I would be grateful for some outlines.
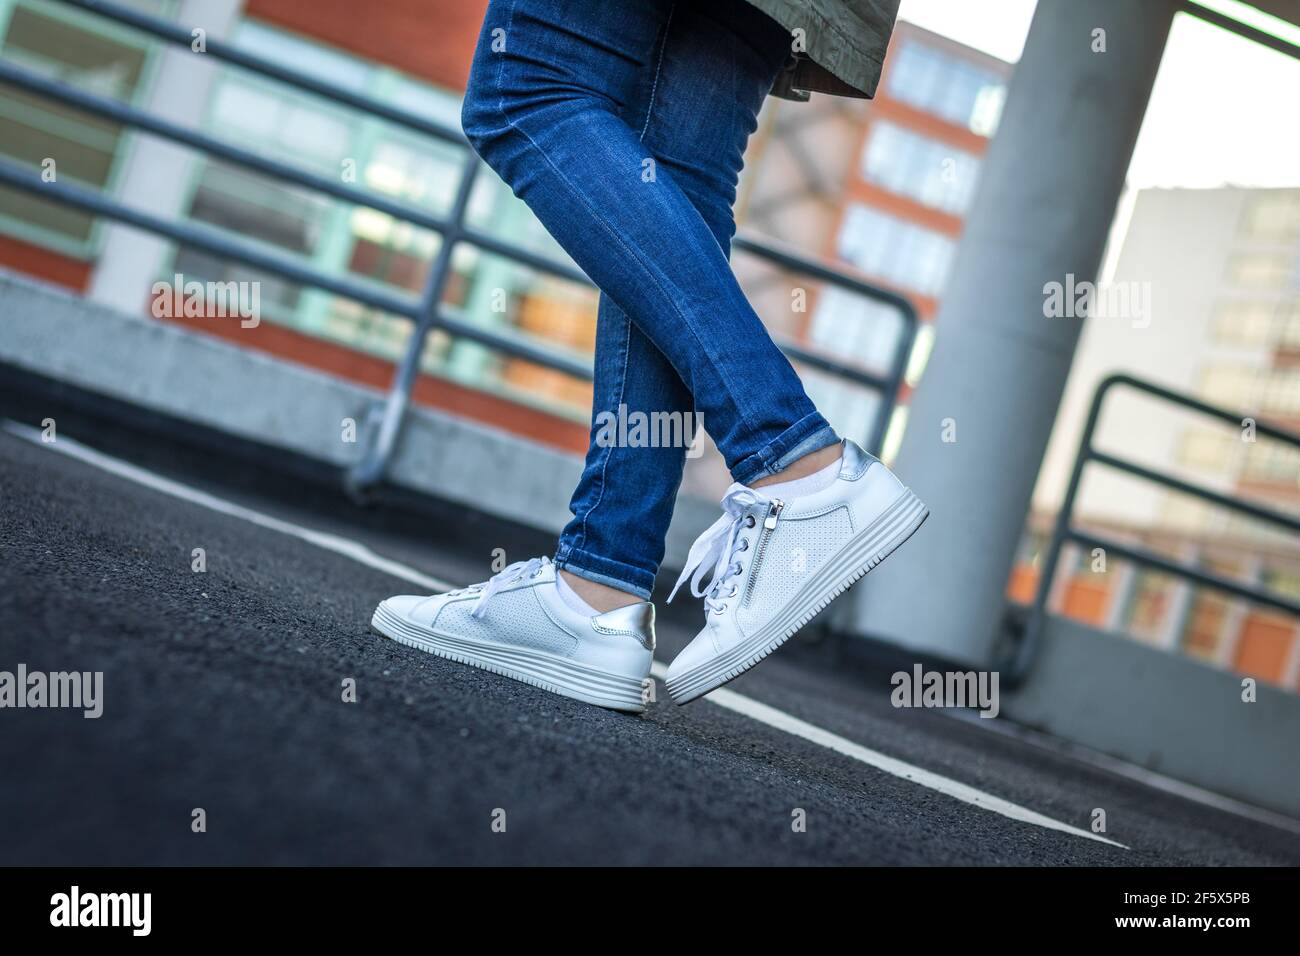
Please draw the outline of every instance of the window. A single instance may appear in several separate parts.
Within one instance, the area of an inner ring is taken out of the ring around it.
[[[1279,309],[1279,329],[1275,344],[1284,349],[1293,350],[1300,350],[1300,299],[1291,303],[1287,308]]]
[[[1242,477],[1248,481],[1272,484],[1280,484],[1296,486],[1300,485],[1300,449],[1277,441],[1264,439],[1246,446],[1246,456]]]
[[[1253,240],[1282,242],[1294,244],[1300,243],[1300,189],[1262,190],[1249,198],[1244,209],[1241,234]]]
[[[1261,409],[1264,413],[1281,418],[1289,418],[1300,416],[1300,367],[1266,371],[1260,375],[1262,386]]]
[[[1300,569],[1267,566],[1262,569],[1260,583],[1271,591],[1285,595],[1294,599],[1300,598]]]
[[[285,187],[277,180],[271,180],[239,168],[214,163],[206,166],[191,206],[190,217],[219,226],[224,229],[245,234],[295,253],[311,255],[320,234],[322,213],[327,202],[314,193]]]
[[[1209,368],[1203,375],[1201,393],[1209,401],[1246,414],[1257,409],[1262,414],[1282,418],[1300,417],[1300,368],[1283,368],[1265,369],[1242,365],[1223,365]]]
[[[997,73],[913,39],[906,39],[897,53],[889,71],[888,91],[891,96],[912,106],[932,113],[984,136],[992,136],[999,122],[1005,95],[1005,79]]]
[[[214,93],[208,128],[258,151],[275,157],[287,157],[318,172],[341,173],[343,160],[351,158],[348,154],[358,126],[355,114],[327,106],[318,99],[292,92],[286,87],[276,87],[240,77],[225,76]]]
[[[956,243],[945,235],[904,221],[861,204],[855,204],[849,208],[838,238],[838,255],[867,273],[931,296],[938,296],[944,288]]]
[[[1231,255],[1228,260],[1227,271],[1228,280],[1234,285],[1267,288],[1300,287],[1300,259],[1294,251],[1258,251]]]
[[[1195,594],[1185,617],[1179,645],[1189,656],[1212,662],[1216,660],[1220,652],[1221,640],[1225,629],[1229,624],[1233,602],[1218,593],[1204,591]]]
[[[969,205],[979,171],[980,161],[971,154],[881,120],[873,125],[862,159],[862,175],[866,180],[935,208],[955,214],[963,214]]]
[[[863,297],[843,288],[829,285],[822,290],[812,315],[809,332],[810,342],[844,360],[878,370],[890,368],[902,328],[897,309],[892,306]]]
[[[394,105],[415,114],[424,116],[455,129],[459,129],[461,105],[460,97],[417,81],[399,76],[392,79],[392,89],[390,97]]]
[[[202,169],[189,212],[191,218],[310,258],[316,250],[323,228],[328,202],[315,194],[287,187],[278,181],[217,162],[208,162]],[[181,245],[176,251],[175,271],[206,281],[260,281],[262,302],[272,316],[292,312],[299,305],[301,289],[297,284]]]
[[[1214,319],[1214,335],[1219,344],[1268,348],[1292,348],[1300,346],[1300,298],[1274,300],[1234,300],[1219,304]]]
[[[98,19],[66,15],[21,2],[14,7],[0,45],[0,57],[26,69],[95,94],[128,102],[134,98],[142,81],[146,59],[146,42],[121,39],[118,33],[90,25]],[[54,159],[59,178],[97,188],[108,187],[125,133],[122,126],[6,86],[0,94],[0,152],[25,165],[38,167],[47,159]],[[84,250],[91,238],[94,217],[84,212],[45,201],[29,193],[0,188],[0,220],[26,239],[34,234]]]
[[[1235,410],[1248,410],[1253,404],[1257,393],[1256,384],[1261,372],[1252,366],[1234,365],[1222,365],[1209,368],[1203,373],[1200,393],[1208,402]]]
[[[217,77],[206,119],[207,130],[331,178],[353,171],[355,187],[437,215],[449,215],[468,154],[464,148],[234,70],[223,70]],[[201,159],[189,216],[289,252],[328,274],[359,278],[413,300],[424,288],[441,241],[438,234],[378,210],[350,204],[214,161]],[[462,242],[454,251],[442,306],[469,323],[509,327],[512,333],[580,355],[590,354],[595,325],[595,296],[584,288],[574,292],[535,272]],[[282,280],[182,247],[176,256],[176,269],[203,279],[260,280],[265,319],[390,360],[398,358],[409,340],[412,323],[340,297]],[[456,94],[253,21],[243,21],[235,34],[236,45],[272,60],[283,62],[454,128],[459,123],[460,99]],[[590,384],[502,356],[487,347],[437,330],[426,338],[421,370],[581,420],[590,410]],[[469,221],[486,231],[550,254],[556,245],[522,203],[495,176],[479,175],[470,201]],[[502,290],[510,307],[505,313],[493,307]]]
[[[1161,572],[1139,569],[1135,572],[1135,581],[1132,595],[1124,613],[1124,627],[1135,637],[1150,643],[1158,642],[1161,638],[1167,615],[1171,612],[1175,586],[1175,579]]]
[[[207,131],[257,152],[296,164],[315,174],[339,177],[354,158],[363,121],[358,115],[284,85],[257,79],[241,71],[224,69],[217,75],[204,124]],[[314,192],[203,156],[196,161],[196,183],[188,216],[319,263],[337,227],[331,215],[339,204]],[[239,25],[234,38],[238,46],[274,61],[288,61],[305,72],[316,74],[358,91],[377,73],[375,67],[247,20]],[[260,281],[267,318],[300,326],[322,328],[300,312],[308,299],[301,285],[181,246],[177,251],[175,269],[211,281]]]
[[[397,198],[436,213],[448,213],[452,204],[463,164],[463,151],[449,144],[440,144],[398,134],[385,134],[376,142],[366,163],[361,178],[366,186],[376,192]]]
[[[1183,436],[1178,453],[1179,463],[1199,472],[1209,474],[1221,474],[1227,471],[1233,460],[1233,454],[1241,441],[1221,431],[1196,428],[1188,430]]]

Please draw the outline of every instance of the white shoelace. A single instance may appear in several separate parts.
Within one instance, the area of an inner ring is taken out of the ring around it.
[[[723,608],[719,598],[735,596],[735,588],[725,595],[722,590],[731,579],[744,569],[735,556],[748,548],[740,546],[740,532],[750,517],[749,510],[758,504],[768,504],[773,500],[760,492],[739,483],[733,483],[720,501],[724,514],[695,540],[689,551],[685,566],[668,599],[670,603],[687,578],[691,578],[691,594],[702,599],[707,609],[719,614]],[[703,585],[705,575],[710,575],[709,584]]]
[[[468,586],[449,593],[458,594],[473,592],[481,592],[471,611],[473,618],[482,618],[487,604],[494,595],[509,586],[530,577],[534,577],[550,562],[549,558],[543,556],[511,564],[485,582]]]

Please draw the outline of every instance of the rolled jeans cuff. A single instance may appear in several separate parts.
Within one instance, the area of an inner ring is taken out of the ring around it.
[[[649,571],[573,548],[561,542],[552,561],[557,567],[579,577],[633,594],[644,600],[650,600],[656,576]]]
[[[820,413],[813,412],[798,421],[766,446],[739,462],[732,474],[734,480],[742,484],[749,485],[758,480],[779,473],[804,456],[828,446],[835,444],[840,440],[834,430]]]

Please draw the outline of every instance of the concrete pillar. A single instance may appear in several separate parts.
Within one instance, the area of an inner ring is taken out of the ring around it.
[[[152,284],[160,278],[166,263],[170,241],[116,223],[106,222],[100,254],[87,289],[87,298],[144,317]],[[115,196],[128,206],[170,219],[180,218],[189,193],[198,153],[153,136],[135,133],[128,151]],[[180,124],[199,126],[207,109],[218,63],[204,54],[170,44],[162,44],[155,69],[146,72],[147,91],[139,105],[148,112]],[[226,38],[243,6],[243,0],[182,0],[174,22],[189,28],[202,28],[211,39]]]
[[[838,627],[974,666],[989,665],[1006,606],[1005,587],[1080,330],[1080,320],[1044,317],[1045,283],[1095,279],[1177,2],[1168,0],[1039,0],[1021,61],[1013,73],[998,133],[989,148],[937,322],[935,348],[912,405],[895,470],[931,506],[931,519],[902,550],[857,586]]]

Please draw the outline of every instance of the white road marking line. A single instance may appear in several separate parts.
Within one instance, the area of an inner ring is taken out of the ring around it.
[[[44,442],[38,429],[5,419],[3,429],[19,438],[62,453],[116,475],[163,493],[254,524],[292,536],[398,578],[406,580],[434,592],[454,589],[455,585],[423,574],[407,565],[382,557],[364,545],[341,536],[309,529],[227,501],[190,486],[171,480],[117,458],[103,454],[70,438],[62,437],[51,443]]]
[[[337,535],[315,531],[228,501],[105,454],[62,436],[52,443],[43,443],[39,429],[6,420],[2,428],[18,438],[62,453],[113,474],[171,496],[291,536],[433,591],[451,590],[456,586],[423,574],[406,565],[379,556],[364,545]],[[702,699],[856,760],[884,772],[980,808],[1017,821],[1126,849],[1125,845],[1083,829],[1065,824],[970,786],[881,753],[728,689],[718,688]],[[668,666],[656,661],[651,669],[654,676],[663,681]]]
[[[1069,759],[1136,782],[1148,788],[1160,791],[1197,804],[1300,835],[1300,820],[1295,819],[1173,778],[1076,743],[1062,740],[1021,725],[981,719],[977,716],[944,711],[944,716],[969,723],[978,722],[982,731],[991,732]]]
[[[1086,830],[1065,824],[975,788],[866,747],[765,704],[725,688],[719,688],[712,691],[703,699],[722,707],[857,760],[890,774],[924,786],[958,800],[1022,822],[1127,849],[1125,845]],[[656,661],[651,672],[661,680],[665,678],[668,667]]]

